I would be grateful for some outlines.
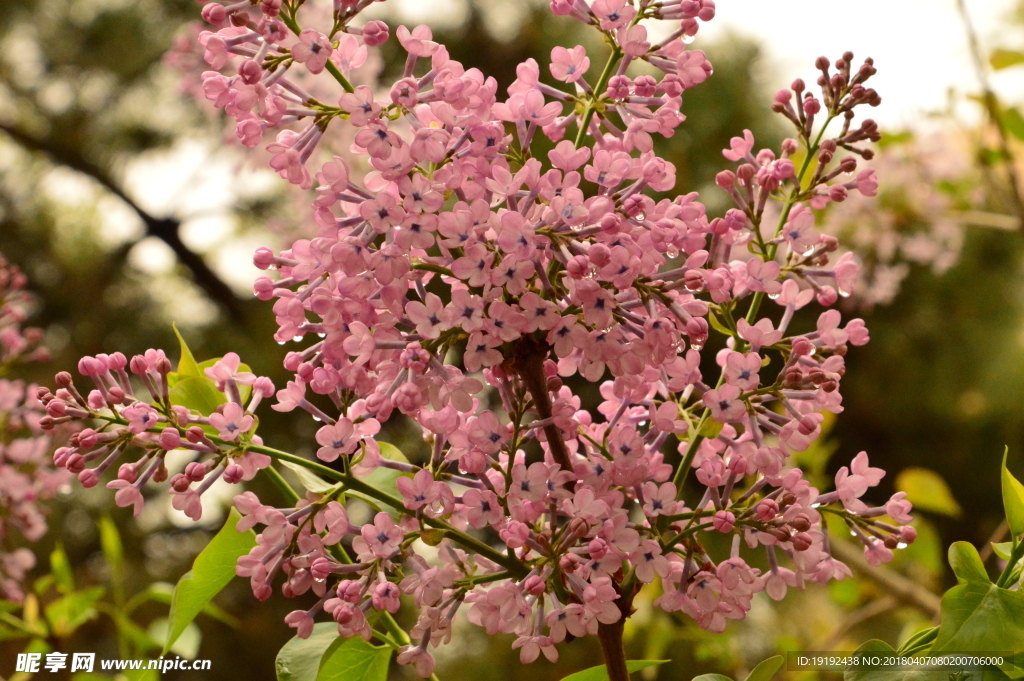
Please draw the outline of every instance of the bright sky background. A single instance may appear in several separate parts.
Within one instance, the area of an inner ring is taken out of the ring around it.
[[[920,124],[927,113],[945,109],[950,87],[962,95],[978,91],[978,84],[955,0],[893,0],[856,4],[843,0],[718,0],[718,16],[704,27],[694,46],[699,49],[702,37],[721,37],[732,32],[753,38],[765,48],[760,77],[770,89],[787,85],[796,77],[815,78],[814,59],[823,53],[833,60],[849,48],[859,60],[872,55],[880,72],[871,82],[883,97],[883,104],[871,114],[886,130],[895,130]],[[251,254],[257,243],[232,239],[232,222],[225,209],[238,197],[231,188],[235,155],[219,157],[215,148],[194,140],[132,163],[125,181],[131,193],[154,214],[164,214],[174,206],[184,215],[206,215],[185,223],[182,236],[188,245],[210,257],[212,266],[241,292],[249,289],[257,271],[251,266]],[[391,0],[374,8],[392,23],[450,25],[465,19],[468,0]],[[1010,28],[1006,21],[1015,0],[966,0],[984,51],[999,45],[1024,48],[1024,28]],[[517,0],[481,5],[495,35],[514,35],[516,24],[527,17]],[[175,261],[164,243],[152,238],[143,240],[136,248],[132,262],[152,274],[169,271]],[[1024,69],[1024,65],[994,75],[993,84],[1006,102],[1024,102]],[[958,119],[968,123],[980,120],[980,108],[968,101],[957,108]],[[249,174],[243,187],[278,181],[268,172]],[[141,229],[132,215],[112,214],[111,221],[125,223],[124,230]]]
[[[844,0],[719,0],[717,17],[700,31],[719,36],[730,30],[756,38],[766,49],[766,83],[786,85],[794,78],[814,76],[813,60],[822,53],[834,61],[844,50],[853,50],[857,64],[863,57],[872,56],[880,73],[871,82],[881,95],[884,103],[872,114],[884,127],[911,127],[924,113],[944,109],[950,86],[963,94],[979,90],[956,0],[889,0],[855,3]],[[1024,38],[1018,30],[1008,31],[1006,21],[1015,4],[1012,0],[967,0],[967,7],[984,50],[997,46],[999,38],[1009,47],[1024,46]],[[1024,100],[1024,66],[1001,72],[993,81],[995,88],[1010,101]],[[969,118],[978,114],[966,108],[960,112]]]

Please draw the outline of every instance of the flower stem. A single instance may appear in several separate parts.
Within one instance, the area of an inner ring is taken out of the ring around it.
[[[575,147],[579,148],[584,139],[591,120],[595,112],[595,108],[597,104],[597,99],[602,96],[614,69],[622,55],[622,51],[620,47],[614,46],[611,54],[599,78],[598,82],[593,91],[593,101],[588,102],[580,124],[575,142]]]

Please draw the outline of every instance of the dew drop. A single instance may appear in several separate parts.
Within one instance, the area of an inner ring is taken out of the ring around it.
[[[303,336],[299,335],[295,335],[292,340],[295,342],[298,342],[302,340],[303,338]]]
[[[286,344],[286,342],[284,341],[278,341],[278,345],[282,345],[282,346]]]
[[[681,36],[682,43],[686,44],[690,44],[694,42],[697,36],[685,34]]]
[[[900,542],[896,545],[898,549],[904,549],[908,547],[908,544],[904,542]]]
[[[645,220],[646,216],[645,213],[641,212],[635,216],[636,221],[641,221]]]
[[[840,288],[836,288],[840,296],[846,298],[850,296],[852,292],[844,290]]]
[[[813,245],[808,247],[805,251],[800,254],[805,257],[806,257],[811,255],[815,250],[815,245],[814,247]]]
[[[774,294],[767,294],[767,297],[772,300],[776,300],[780,297],[780,293],[776,293]]]
[[[821,503],[817,502],[813,503],[811,505],[812,508],[819,508],[821,505]]]
[[[325,338],[326,338],[327,334],[325,333],[318,333],[317,336],[322,339]]]

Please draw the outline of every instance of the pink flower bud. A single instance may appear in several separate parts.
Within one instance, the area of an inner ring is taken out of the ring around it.
[[[365,44],[371,47],[380,45],[387,41],[389,37],[389,28],[383,21],[373,20],[366,23],[362,30],[362,34]]]
[[[725,533],[731,532],[735,524],[735,514],[725,510],[719,510],[714,516],[712,520],[712,525],[717,531]]]
[[[232,463],[225,467],[225,470],[223,474],[223,480],[229,484],[236,484],[242,481],[244,477],[244,469],[239,464]]]

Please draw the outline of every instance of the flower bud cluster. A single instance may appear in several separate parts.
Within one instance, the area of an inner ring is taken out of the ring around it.
[[[187,376],[171,372],[171,363],[162,350],[150,350],[129,360],[120,352],[83,357],[78,364],[78,372],[92,381],[94,388],[85,395],[78,391],[69,372],[58,373],[55,378],[56,391],[40,390],[39,398],[47,414],[40,419],[40,426],[50,430],[63,423],[75,422],[93,425],[74,433],[67,445],[54,451],[53,464],[75,474],[83,487],[95,487],[108,470],[117,474],[105,487],[115,490],[116,505],[133,508],[134,515],[140,514],[144,503],[143,487],[149,482],[169,481],[173,507],[195,520],[202,518],[202,496],[219,478],[231,484],[249,480],[270,463],[269,457],[251,449],[263,443],[254,432],[255,422],[252,412],[264,398],[272,396],[275,388],[270,380],[242,370],[238,355],[231,352],[204,370],[205,376]],[[201,390],[219,404],[208,416],[182,403]],[[166,459],[171,451],[186,451],[192,456],[182,472],[170,475]],[[136,394],[129,371],[146,390]]]

